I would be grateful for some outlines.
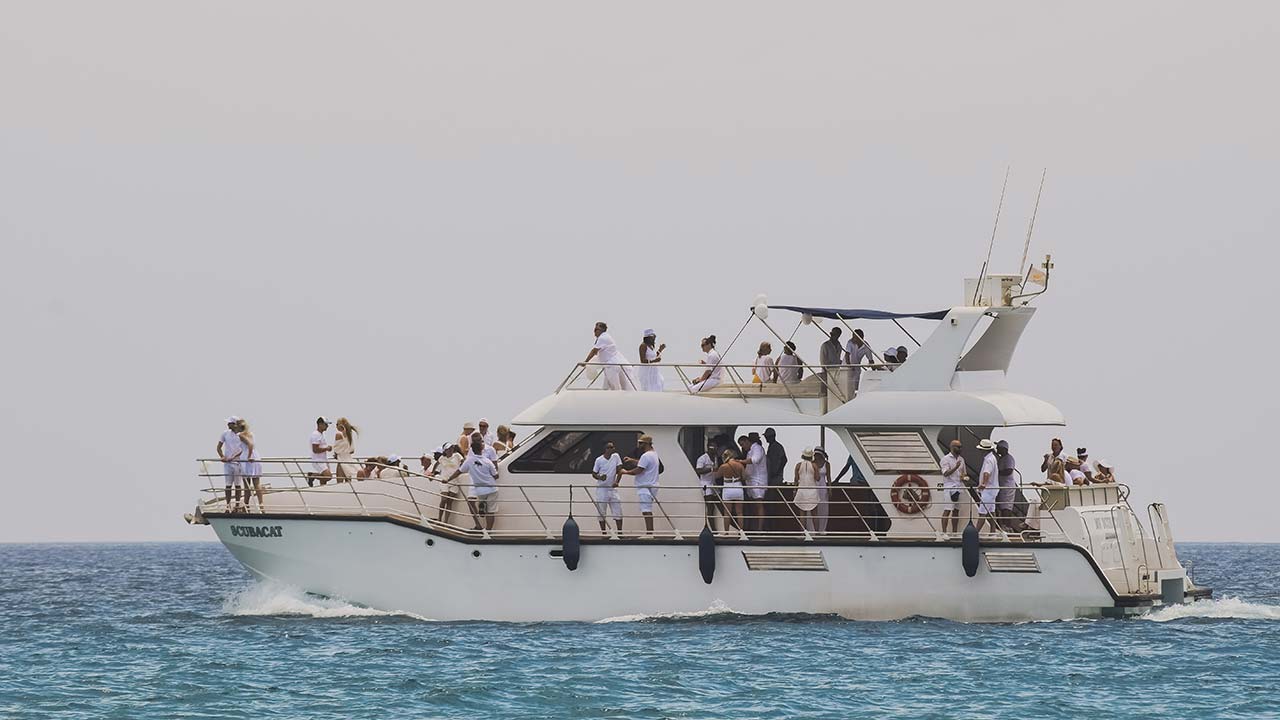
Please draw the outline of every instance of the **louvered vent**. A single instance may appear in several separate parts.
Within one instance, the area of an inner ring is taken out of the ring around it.
[[[990,572],[1017,573],[1041,573],[1035,554],[1031,552],[983,552]]]
[[[858,444],[871,463],[876,474],[889,473],[940,474],[940,468],[923,435],[918,432],[855,432],[853,434]]]
[[[750,571],[828,571],[823,553],[819,550],[743,550],[742,554]]]

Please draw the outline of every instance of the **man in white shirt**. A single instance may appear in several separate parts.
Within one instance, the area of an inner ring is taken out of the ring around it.
[[[222,433],[217,444],[217,452],[223,464],[225,487],[225,504],[228,511],[233,510],[233,486],[235,503],[240,504],[242,483],[241,474],[241,461],[244,455],[245,447],[239,436],[242,420],[236,416],[231,416],[226,419],[227,429]],[[248,505],[248,494],[245,492],[244,503]]]
[[[607,331],[607,324],[603,322],[596,322],[593,332],[596,338],[592,348],[583,362],[588,363],[598,356],[598,362],[603,365],[602,375],[605,389],[610,390],[628,390],[635,389],[635,385],[631,378],[630,367],[622,367],[628,363]]]
[[[965,462],[961,454],[963,444],[957,439],[950,442],[950,452],[941,459],[940,466],[943,477],[942,528],[944,534],[958,534],[960,510],[965,492]]]
[[[598,518],[602,536],[607,534],[606,511],[611,511],[617,535],[622,533],[622,508],[617,488],[620,482],[618,470],[622,463],[622,458],[616,451],[615,443],[607,442],[602,454],[595,459],[592,474],[596,482],[594,502],[597,510]]]
[[[776,361],[779,382],[793,384],[801,381],[803,372],[801,359],[795,353],[796,346],[794,342],[787,341],[784,346],[783,352]]]
[[[979,499],[978,508],[979,519],[976,527],[979,533],[983,530],[985,525],[989,524],[993,530],[998,530],[998,526],[995,516],[995,507],[999,489],[998,466],[998,459],[995,452],[996,448],[990,439],[983,438],[978,445],[978,449],[986,453],[983,459],[980,474],[978,488]]]
[[[452,482],[464,472],[469,474],[471,485],[468,500],[475,524],[474,530],[483,530],[486,534],[494,528],[498,496],[497,480],[500,474],[495,459],[497,455],[490,450],[487,454],[482,436],[478,432],[471,435],[470,442],[470,451],[463,463],[447,481]]]
[[[490,429],[490,424],[487,418],[480,418],[477,424],[477,429],[481,434],[486,446],[491,448],[497,440],[496,433]]]
[[[766,453],[758,433],[753,433],[737,438],[743,454],[741,462],[745,465],[746,476],[745,480],[747,501],[745,525],[748,532],[763,531],[764,503],[768,488]]]
[[[716,494],[714,472],[716,468],[717,447],[714,442],[708,441],[705,453],[698,458],[695,464],[695,471],[698,477],[704,503],[704,511],[707,525],[712,531],[716,532],[714,516],[721,513],[720,506]]]
[[[856,394],[859,387],[863,361],[872,362],[873,360],[870,349],[864,339],[864,332],[860,328],[854,330],[850,339],[846,343],[844,348],[845,356],[845,362],[849,367],[849,388],[848,396],[851,400]]]
[[[652,539],[654,530],[653,505],[657,498],[660,462],[658,455],[653,448],[653,438],[648,435],[641,435],[638,444],[643,453],[639,459],[635,468],[629,469],[620,468],[617,472],[634,476],[637,496],[646,527],[646,532],[641,539]]]
[[[311,456],[311,466],[312,472],[307,474],[307,481],[309,486],[313,486],[317,479],[322,486],[326,484],[332,475],[327,461],[328,453],[333,449],[324,434],[330,424],[326,417],[322,416],[316,419],[316,429],[310,434]]]

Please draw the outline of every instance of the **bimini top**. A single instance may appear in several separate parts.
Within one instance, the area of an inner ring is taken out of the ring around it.
[[[856,319],[885,320],[911,318],[942,320],[951,309],[937,311],[917,313],[898,313],[880,310],[866,309],[813,308],[807,307],[778,305],[770,305],[769,308],[773,309],[797,312],[823,318],[850,320]]]

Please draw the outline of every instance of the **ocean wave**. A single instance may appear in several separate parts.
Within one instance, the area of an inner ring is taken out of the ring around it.
[[[705,610],[682,612],[646,614],[636,614],[624,615],[606,618],[596,621],[596,624],[620,623],[654,621],[700,619],[718,616],[731,615],[736,615],[737,613],[720,600],[716,600]]]
[[[1142,619],[1158,622],[1167,622],[1185,619],[1232,619],[1255,620],[1280,620],[1280,605],[1261,604],[1230,597],[1217,599],[1204,600],[1191,603],[1168,606],[1142,616]]]
[[[248,587],[231,595],[224,600],[222,610],[226,615],[251,617],[258,616],[283,616],[325,618],[384,617],[396,616],[424,620],[428,619],[410,613],[386,611],[355,604],[339,598],[324,597],[308,593],[296,587],[272,581],[258,580]]]

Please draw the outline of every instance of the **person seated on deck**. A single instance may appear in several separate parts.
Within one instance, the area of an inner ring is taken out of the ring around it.
[[[789,384],[799,383],[803,375],[802,360],[795,354],[796,346],[794,342],[789,341],[784,344],[782,353],[775,362],[778,382]]]
[[[365,480],[378,477],[378,470],[389,462],[387,456],[371,456],[366,459],[363,467],[357,471],[356,479],[361,480]]]
[[[720,384],[723,374],[723,368],[721,364],[721,357],[715,349],[716,343],[716,335],[709,335],[701,340],[701,348],[704,353],[704,359],[699,362],[708,368],[691,384],[690,389],[694,394],[712,389]]]
[[[1094,477],[1093,482],[1098,484],[1115,483],[1117,482],[1114,475],[1114,465],[1105,459],[1097,461],[1097,472]]]
[[[906,346],[898,346],[895,353],[896,361],[900,365],[906,362],[908,358],[908,352]]]
[[[408,477],[407,467],[403,464],[400,456],[395,454],[387,456],[386,461],[383,465],[377,469],[377,477],[382,480],[398,481]]]
[[[771,344],[767,341],[760,344],[757,355],[753,364],[753,372],[752,383],[777,383],[777,370],[771,357],[772,349]]]
[[[894,371],[899,363],[897,356],[897,348],[893,347],[889,347],[883,352],[882,357],[887,370]]]
[[[745,467],[736,457],[734,450],[726,447],[721,456],[721,464],[713,473],[714,478],[721,481],[722,487],[721,495],[726,524],[723,532],[729,532],[730,523],[736,531],[742,534],[742,506],[744,498],[744,486]]]
[[[1067,458],[1065,463],[1066,469],[1066,485],[1081,486],[1088,484],[1088,479],[1080,469],[1082,463],[1078,457],[1073,456]]]
[[[1094,482],[1094,467],[1087,457],[1089,457],[1087,448],[1081,447],[1077,449],[1076,457],[1080,459],[1081,465],[1080,470],[1085,476],[1089,483]]]

